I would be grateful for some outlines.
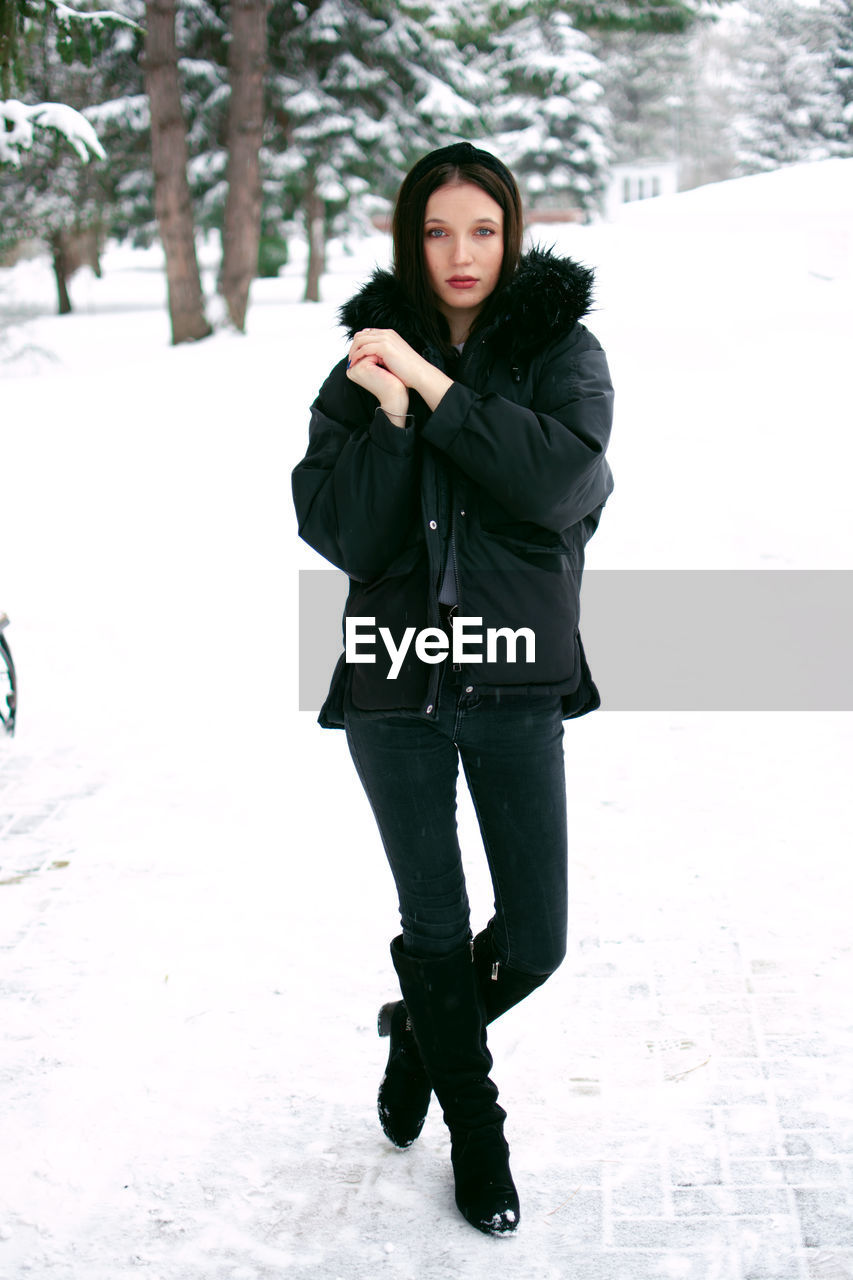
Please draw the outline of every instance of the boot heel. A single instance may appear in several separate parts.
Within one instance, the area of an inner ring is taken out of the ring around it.
[[[429,1106],[432,1089],[411,1030],[404,1003],[400,1000],[383,1005],[380,1009],[377,1024],[380,1037],[390,1039],[389,1054],[384,1076],[380,1084],[377,1101],[379,1118],[383,1131],[392,1143],[401,1148],[409,1147],[420,1134]]]
[[[395,1002],[385,1004],[380,1008],[377,1021],[378,1033],[381,1038],[386,1038],[390,1036],[391,1032],[392,1020],[396,1005]]]

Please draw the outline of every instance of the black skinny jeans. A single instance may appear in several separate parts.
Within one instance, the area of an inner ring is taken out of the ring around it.
[[[504,965],[533,974],[551,974],[565,957],[567,924],[567,826],[562,711],[560,695],[534,692],[500,694],[476,692],[475,677],[446,670],[442,677],[435,723],[402,716],[371,718],[352,712],[345,715],[346,737],[355,766],[372,808],[397,887],[405,950],[421,958],[446,954],[461,946],[470,936],[469,906],[457,834],[456,793],[459,757],[472,797],[494,886],[493,940]]]

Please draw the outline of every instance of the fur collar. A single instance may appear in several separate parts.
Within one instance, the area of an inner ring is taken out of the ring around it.
[[[522,256],[516,273],[500,295],[494,319],[485,332],[496,354],[516,358],[533,353],[567,330],[591,308],[594,271],[570,259],[557,256],[550,250],[536,247]],[[422,351],[425,344],[419,332],[418,316],[392,272],[378,268],[358,293],[340,308],[340,320],[350,338],[364,327],[393,328],[411,345]]]

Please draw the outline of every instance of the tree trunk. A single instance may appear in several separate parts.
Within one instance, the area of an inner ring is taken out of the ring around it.
[[[13,59],[16,33],[15,28],[15,5],[14,0],[0,0],[0,99],[4,100],[10,98],[12,91],[12,63]]]
[[[224,213],[223,260],[219,286],[232,324],[240,331],[244,330],[250,283],[257,273],[261,214],[261,194],[259,156],[264,118],[264,77],[266,65],[268,0],[232,0],[231,39],[228,56],[230,95],[227,136],[228,158],[228,189]]]
[[[315,302],[320,300],[319,286],[321,277],[325,271],[326,240],[325,235],[325,209],[323,200],[317,193],[313,175],[309,182],[305,205],[305,216],[307,227],[309,252],[304,300]]]
[[[57,287],[58,299],[58,313],[63,316],[72,312],[72,306],[67,286],[67,280],[69,275],[66,251],[65,240],[62,232],[53,232],[50,239],[53,267]]]
[[[207,337],[212,331],[206,319],[195,245],[193,214],[187,174],[187,148],[178,77],[175,26],[176,0],[146,0],[146,20],[147,32],[144,62],[146,89],[150,100],[152,160],[155,183],[155,209],[166,258],[168,298],[173,344]]]

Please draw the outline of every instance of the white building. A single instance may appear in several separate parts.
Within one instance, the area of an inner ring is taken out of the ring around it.
[[[605,198],[605,218],[612,219],[620,206],[627,203],[676,193],[678,188],[678,166],[676,160],[655,160],[651,159],[613,165]]]

